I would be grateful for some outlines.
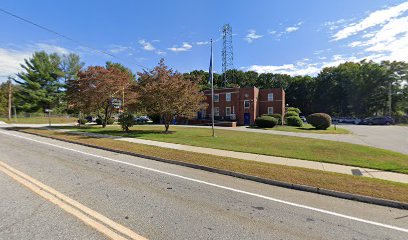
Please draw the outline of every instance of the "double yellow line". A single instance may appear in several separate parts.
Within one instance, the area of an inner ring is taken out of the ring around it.
[[[61,208],[68,213],[74,216],[88,225],[112,239],[124,240],[126,239],[143,240],[147,239],[120,224],[115,222],[101,214],[68,197],[52,188],[25,174],[0,161],[0,170],[25,187]]]

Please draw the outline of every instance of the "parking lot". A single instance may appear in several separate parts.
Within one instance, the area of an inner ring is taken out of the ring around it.
[[[353,137],[357,138],[368,145],[372,146],[391,150],[403,153],[408,154],[408,126],[377,126],[355,125],[338,125],[353,132]]]

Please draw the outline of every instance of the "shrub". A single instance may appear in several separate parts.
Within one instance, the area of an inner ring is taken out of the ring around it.
[[[299,127],[303,126],[303,121],[299,118],[301,117],[295,116],[291,116],[286,118],[286,124],[289,126],[294,126]]]
[[[288,107],[286,111],[289,112],[295,112],[299,115],[301,112],[299,108],[291,107],[289,107],[289,109]]]
[[[107,121],[107,125],[111,125],[114,124],[115,120],[114,118],[109,118]]]
[[[131,114],[126,112],[124,113],[123,113],[119,116],[118,121],[120,123],[122,130],[128,132],[130,127],[132,127],[134,124],[134,116]]]
[[[86,119],[82,118],[80,120],[79,118],[77,122],[81,125],[85,125],[88,121]]]
[[[288,111],[287,113],[286,111],[285,118],[292,117],[292,116],[299,117],[299,114],[297,112],[293,111]]]
[[[277,119],[278,123],[278,125],[281,125],[282,117],[282,115],[277,113],[275,114],[264,114],[261,116],[267,116],[272,117],[276,119]]]
[[[97,125],[102,125],[103,121],[99,118],[97,118],[95,122],[96,122]]]
[[[272,117],[268,116],[262,116],[257,118],[256,117],[255,123],[258,127],[265,128],[272,128],[277,125],[278,121],[278,120]]]
[[[112,118],[111,118],[107,120],[107,124],[105,125],[112,125],[114,123],[114,119]],[[98,118],[99,119],[95,119],[97,120],[95,121],[97,125],[102,125],[103,121],[102,119]]]
[[[307,122],[313,126],[317,129],[324,130],[331,126],[331,118],[328,114],[322,113],[315,113],[308,116],[307,117]]]

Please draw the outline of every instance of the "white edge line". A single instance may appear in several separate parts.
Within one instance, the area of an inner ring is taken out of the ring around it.
[[[94,157],[104,159],[110,161],[127,165],[154,172],[163,174],[203,184],[219,188],[235,192],[260,198],[284,204],[318,212],[334,216],[356,221],[377,226],[408,233],[408,229],[380,223],[351,216],[317,208],[295,203],[266,196],[237,189],[216,184],[183,176],[159,170],[131,163],[113,159],[108,157],[101,156],[94,154],[81,151],[70,148],[59,146],[54,144],[41,141],[21,136],[0,131],[0,133],[16,137],[47,145],[75,152]]]

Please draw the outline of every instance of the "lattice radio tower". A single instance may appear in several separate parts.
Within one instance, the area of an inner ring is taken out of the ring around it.
[[[227,76],[227,71],[230,70],[234,69],[233,60],[233,54],[232,33],[232,28],[229,24],[225,24],[222,29],[222,38],[223,42],[222,53],[222,71],[224,80],[223,83],[224,87],[226,87],[229,81],[230,82],[234,82],[233,76]]]

